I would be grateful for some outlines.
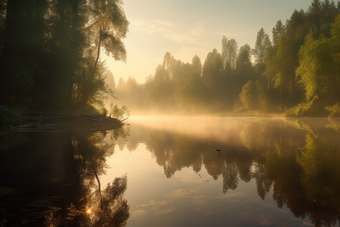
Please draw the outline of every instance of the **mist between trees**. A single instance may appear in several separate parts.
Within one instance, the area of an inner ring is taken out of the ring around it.
[[[0,53],[2,74],[0,84],[0,105],[13,105],[35,110],[50,110],[54,111],[71,110],[101,111],[107,113],[102,108],[110,109],[117,105],[127,105],[132,114],[149,114],[153,113],[172,114],[184,113],[197,114],[255,110],[265,112],[284,113],[288,116],[339,116],[340,111],[339,98],[340,56],[340,2],[313,0],[307,11],[295,10],[286,22],[278,21],[272,30],[272,40],[262,27],[258,32],[254,49],[247,44],[239,47],[236,40],[222,37],[220,50],[214,49],[208,53],[204,63],[195,55],[191,63],[185,63],[166,52],[163,62],[155,69],[155,74],[149,76],[144,84],[138,84],[135,79],[130,77],[126,82],[121,78],[116,85],[112,73],[106,69],[99,57],[101,49],[118,60],[126,61],[126,51],[122,41],[128,30],[128,22],[123,9],[121,0],[99,1],[70,0],[66,1],[49,0],[2,0],[0,4]]]
[[[147,113],[160,112],[165,114],[174,113],[204,114],[211,113],[225,113],[233,111],[240,112],[254,110],[265,112],[284,113],[289,116],[335,116],[339,113],[340,83],[340,56],[340,4],[328,1],[314,0],[307,11],[295,10],[289,19],[284,24],[280,19],[273,28],[271,41],[267,32],[262,28],[257,32],[255,47],[253,48],[246,44],[239,47],[235,39],[222,38],[220,50],[213,49],[202,63],[198,56],[194,56],[191,63],[185,63],[177,59],[169,53],[165,54],[163,63],[156,67],[155,74],[149,76],[144,84],[137,84],[136,80],[130,77],[126,82],[120,79],[116,88],[117,96],[130,107],[133,113]]]

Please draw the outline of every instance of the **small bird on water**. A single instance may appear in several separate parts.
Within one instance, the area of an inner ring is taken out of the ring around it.
[[[218,153],[219,155],[220,153],[220,149],[215,149],[214,151]],[[232,151],[234,151],[233,155],[237,154],[236,153],[235,149],[234,148],[233,146]]]

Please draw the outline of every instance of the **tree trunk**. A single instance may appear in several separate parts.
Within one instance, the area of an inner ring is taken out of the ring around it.
[[[102,35],[101,32],[102,34],[102,30],[100,27],[99,35],[99,39],[97,52],[97,56],[94,64],[93,71],[93,76],[94,76],[98,61],[100,56],[100,52],[101,44]]]
[[[97,173],[94,167],[93,169],[94,173],[97,180],[98,185],[98,189],[100,198],[100,204],[101,210],[103,210],[102,203],[101,187],[100,181]]]

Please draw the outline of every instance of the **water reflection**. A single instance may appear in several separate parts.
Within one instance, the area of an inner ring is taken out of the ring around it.
[[[106,225],[115,226],[125,226],[129,215],[129,206],[124,196],[127,186],[127,176],[117,177],[110,183],[102,188],[99,176],[107,171],[106,158],[114,153],[115,141],[118,137],[126,137],[129,132],[125,129],[85,134],[6,134],[0,136],[1,142],[6,141],[5,145],[1,146],[0,159],[0,171],[7,174],[2,174],[0,185],[0,226],[16,226],[20,225],[31,226],[102,226]]]
[[[4,227],[25,224],[29,226],[148,226],[152,223],[164,226],[187,226],[194,223],[208,226],[220,226],[233,223],[237,226],[302,226],[306,225],[323,226],[339,225],[340,215],[340,137],[338,120],[235,118],[177,118],[168,119],[154,118],[131,121],[130,131],[125,129],[84,134],[20,134],[20,139],[12,135],[0,135],[1,141],[8,141],[0,146],[0,170],[3,174],[0,186],[0,222]],[[129,163],[127,156],[120,158],[118,149],[133,157],[138,157],[135,163]],[[113,169],[122,169],[121,175],[104,175]],[[141,146],[145,147],[147,155],[135,151]],[[114,168],[110,162],[115,159],[121,167]],[[182,175],[189,172],[193,173],[196,179],[192,179],[192,175]],[[151,161],[159,169],[151,168]],[[132,169],[137,169],[138,174],[133,175]],[[137,200],[130,209],[130,202]],[[282,216],[287,210],[292,213]],[[16,143],[10,143],[11,139],[15,139]]]
[[[274,120],[258,119],[235,122],[229,120],[223,124],[235,125],[234,127],[218,128],[220,136],[216,136],[216,128],[207,126],[203,134],[195,132],[196,127],[183,128],[183,124],[169,126],[166,122],[166,130],[162,130],[162,123],[159,119],[156,126],[146,126],[137,121],[132,128],[131,136],[142,135],[141,131],[146,132],[139,141],[144,142],[147,148],[155,158],[157,164],[163,167],[165,176],[170,178],[184,168],[190,167],[194,172],[199,173],[203,167],[214,180],[222,177],[222,193],[227,193],[237,189],[240,182],[249,182],[254,179],[259,197],[264,200],[272,188],[273,192],[272,197],[279,208],[286,206],[291,210],[295,217],[303,219],[309,217],[313,226],[332,226],[338,223],[340,215],[340,167],[340,141],[338,127],[339,123],[333,120],[324,119],[320,121],[313,119],[296,120],[292,119],[286,120],[280,119]],[[221,150],[220,155],[213,151],[217,148]],[[232,150],[234,146],[237,152],[234,157]],[[138,141],[138,138],[131,138],[132,142]]]

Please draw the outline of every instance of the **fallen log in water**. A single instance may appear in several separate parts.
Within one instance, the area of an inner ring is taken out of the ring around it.
[[[49,131],[99,131],[103,130],[116,129],[121,127],[125,124],[122,121],[116,118],[107,117],[103,115],[95,115],[80,113],[71,114],[61,113],[38,112],[36,113],[24,113],[25,117],[26,115],[31,122],[31,123],[15,126],[11,126],[12,131],[23,132]]]

